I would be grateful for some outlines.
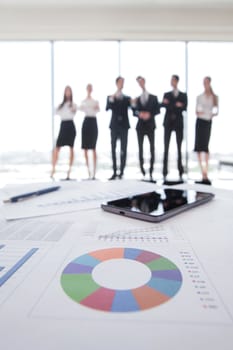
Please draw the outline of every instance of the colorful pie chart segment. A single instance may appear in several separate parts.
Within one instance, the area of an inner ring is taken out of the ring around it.
[[[168,301],[176,295],[182,286],[182,275],[178,267],[170,260],[160,255],[153,252],[134,248],[110,248],[90,252],[75,259],[68,264],[63,271],[61,277],[61,285],[65,293],[76,302],[92,309],[110,312],[134,312],[152,308],[160,305]],[[145,284],[136,288],[124,290],[120,289],[112,289],[102,286],[95,282],[92,275],[94,268],[98,265],[112,259],[127,259],[142,263],[151,271],[151,279]]]

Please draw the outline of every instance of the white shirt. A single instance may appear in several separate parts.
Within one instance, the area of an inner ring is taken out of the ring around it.
[[[177,89],[173,89],[173,93],[174,97],[178,97],[179,93],[179,90]]]
[[[140,97],[140,98],[142,105],[145,105],[147,102],[149,97],[149,93],[145,90]]]
[[[120,91],[116,92],[114,96],[109,96],[108,98],[109,102],[113,103],[113,102],[116,100],[114,99],[119,100],[123,99],[123,95],[124,96],[122,92],[123,91]]]
[[[96,117],[96,115],[99,111],[99,105],[98,101],[91,98],[86,98],[86,99],[82,101],[80,106],[80,110],[84,112],[86,116],[92,117]]]
[[[75,115],[77,111],[77,105],[73,103],[72,105],[72,107],[70,102],[65,102],[65,103],[62,107],[62,108],[57,107],[55,113],[60,116],[62,121],[73,120]]]
[[[218,107],[216,106],[214,106],[214,99],[212,95],[207,95],[204,93],[197,97],[196,106],[196,111],[201,113],[202,114],[198,115],[198,118],[206,120],[211,120],[213,116],[213,113],[217,113],[218,111]]]

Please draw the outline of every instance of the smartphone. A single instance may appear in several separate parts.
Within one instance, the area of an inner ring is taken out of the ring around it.
[[[155,191],[137,194],[135,195],[117,199],[101,204],[102,209],[106,211],[128,217],[151,222],[160,222],[175,215],[207,202],[214,198],[214,194],[206,192],[202,192],[193,190],[185,190],[170,188],[166,188]]]

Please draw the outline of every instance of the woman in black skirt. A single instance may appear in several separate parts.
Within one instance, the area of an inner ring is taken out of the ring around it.
[[[96,146],[98,134],[98,130],[97,121],[96,115],[100,110],[98,101],[93,99],[91,95],[93,90],[92,84],[88,84],[86,88],[87,92],[87,96],[81,103],[80,110],[85,113],[85,117],[82,126],[82,148],[84,151],[84,155],[88,172],[89,179],[95,179],[96,169],[97,157],[96,150]],[[93,154],[93,172],[91,172],[89,164],[88,150],[92,150]]]
[[[75,115],[77,111],[77,105],[73,103],[73,97],[72,90],[70,86],[66,86],[64,93],[64,97],[62,102],[56,110],[56,114],[60,116],[61,120],[60,128],[55,148],[54,147],[52,158],[52,165],[51,178],[53,178],[55,173],[55,169],[58,159],[59,154],[61,147],[65,146],[69,146],[70,149],[69,166],[66,179],[69,180],[70,174],[74,159],[74,143],[76,135],[76,130],[75,125],[73,120]]]
[[[211,86],[211,77],[205,77],[203,81],[204,87],[204,92],[197,97],[196,106],[196,116],[197,114],[195,133],[195,143],[194,150],[197,154],[198,160],[202,175],[202,181],[198,183],[211,184],[211,182],[208,178],[209,145],[210,136],[211,134],[212,118],[218,114],[218,96],[214,94],[213,90]]]

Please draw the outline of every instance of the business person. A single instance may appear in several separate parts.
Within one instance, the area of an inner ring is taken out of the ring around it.
[[[149,170],[150,180],[153,181],[153,174],[155,158],[155,131],[156,125],[155,120],[155,116],[160,113],[160,108],[157,96],[150,94],[146,89],[146,81],[144,77],[138,76],[136,80],[142,90],[142,94],[138,97],[132,102],[133,110],[133,115],[139,118],[136,127],[137,135],[139,150],[139,158],[140,168],[144,177],[146,173],[144,166],[143,149],[144,137],[147,136],[149,141],[150,147],[150,166]]]
[[[201,183],[211,185],[211,182],[208,177],[209,148],[209,143],[211,134],[212,122],[213,117],[218,115],[219,108],[218,101],[218,97],[213,91],[211,84],[211,77],[205,77],[203,81],[204,89],[203,93],[197,97],[196,104],[196,117],[197,115],[195,130],[195,141],[194,150],[197,154],[198,160],[202,175],[202,179]]]
[[[118,177],[120,180],[123,177],[126,164],[127,153],[128,135],[128,130],[130,127],[128,115],[128,110],[131,105],[131,98],[123,94],[124,81],[123,77],[120,76],[116,78],[116,85],[117,89],[115,93],[107,97],[106,111],[111,110],[112,114],[110,123],[111,137],[111,145],[112,163],[113,173],[109,180],[114,180]],[[117,157],[116,152],[117,140],[121,141],[120,142],[120,170],[117,164]]]
[[[56,115],[59,115],[61,119],[60,129],[59,132],[55,147],[52,154],[52,163],[51,178],[53,178],[55,173],[55,169],[58,159],[59,154],[61,147],[65,146],[69,146],[70,150],[69,162],[69,166],[66,179],[69,180],[70,178],[70,174],[74,159],[74,145],[76,134],[76,130],[75,125],[73,120],[75,115],[77,111],[77,105],[73,101],[73,97],[72,90],[70,86],[66,86],[64,91],[64,95],[62,103],[56,108]]]
[[[86,88],[87,92],[86,98],[81,102],[80,109],[82,111],[86,114],[83,122],[81,131],[82,133],[82,148],[84,151],[84,155],[88,173],[90,179],[95,179],[97,158],[96,147],[98,132],[98,128],[96,115],[100,110],[99,103],[97,100],[93,99],[92,94],[93,88],[92,84],[88,84]],[[93,156],[93,173],[91,174],[89,163],[88,150],[92,150]]]
[[[183,92],[179,91],[178,87],[179,79],[179,75],[172,75],[171,80],[172,91],[164,93],[163,100],[161,106],[165,108],[166,110],[163,124],[164,128],[164,148],[163,167],[163,171],[164,181],[166,181],[166,177],[168,173],[168,156],[170,140],[172,132],[174,131],[176,135],[177,152],[178,154],[177,165],[179,173],[180,180],[182,181],[182,176],[184,172],[182,161],[182,152],[181,152],[183,137],[183,113],[187,108],[187,94]]]

